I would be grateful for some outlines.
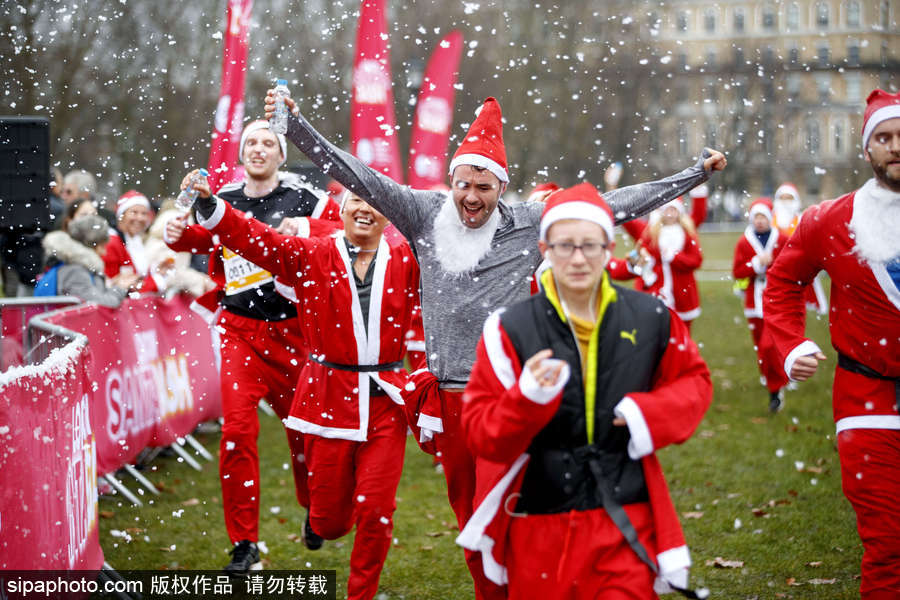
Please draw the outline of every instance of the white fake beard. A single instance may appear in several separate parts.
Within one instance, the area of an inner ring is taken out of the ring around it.
[[[662,256],[673,255],[681,251],[684,247],[686,236],[684,229],[680,224],[662,225],[659,234],[658,243]]]
[[[894,192],[878,185],[875,179],[870,179],[854,195],[853,211],[849,228],[855,239],[854,252],[871,264],[886,264],[900,257],[900,193]]]
[[[794,208],[792,204],[793,201],[773,201],[773,210],[774,220],[779,228],[786,228],[790,226],[794,218],[795,214]]]
[[[454,274],[464,273],[475,268],[480,260],[490,251],[492,239],[500,223],[499,204],[492,212],[487,222],[478,228],[468,228],[461,221],[452,195],[448,195],[433,223],[436,256],[443,269]]]

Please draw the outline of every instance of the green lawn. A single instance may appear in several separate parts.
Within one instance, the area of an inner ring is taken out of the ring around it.
[[[834,352],[817,379],[787,393],[785,409],[774,417],[767,413],[768,394],[760,384],[750,338],[738,299],[732,295],[730,281],[713,276],[701,282],[703,313],[694,326],[695,337],[712,371],[715,388],[714,403],[692,439],[682,446],[664,449],[660,454],[693,556],[692,584],[709,586],[715,598],[796,598],[836,599],[857,597],[861,545],[856,534],[854,514],[840,490],[840,471],[830,407]],[[159,459],[148,477],[163,486],[163,495],[142,508],[134,508],[116,498],[101,499],[101,541],[109,563],[119,569],[217,569],[228,563],[228,540],[225,536],[216,466],[208,462],[201,474],[172,459]],[[379,598],[437,599],[473,597],[461,550],[454,545],[455,521],[447,503],[443,476],[434,472],[430,460],[410,439],[395,519],[395,539],[382,576]],[[352,536],[326,544],[322,550],[310,553],[298,539],[305,514],[294,503],[286,442],[278,420],[261,416],[262,507],[261,538],[267,547],[265,566],[270,569],[335,568],[342,591],[347,578]],[[707,265],[717,271],[728,263],[737,234],[703,235]],[[827,323],[810,315],[808,325],[812,337],[828,350]],[[217,435],[200,438],[212,452],[217,452]],[[714,567],[716,559],[727,565],[741,563],[738,567]]]

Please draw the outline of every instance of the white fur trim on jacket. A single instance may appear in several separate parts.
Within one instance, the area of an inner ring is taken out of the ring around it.
[[[197,212],[198,224],[208,230],[214,229],[220,222],[225,215],[226,207],[226,203],[219,196],[214,196],[216,200],[216,208],[210,217],[206,219],[202,219],[200,214]]]
[[[564,363],[557,381],[551,387],[545,387],[540,385],[529,368],[523,368],[518,380],[519,390],[525,397],[534,402],[541,405],[545,405],[551,402],[562,390],[568,381],[571,373],[571,369],[568,363]]]
[[[504,387],[508,389],[515,385],[516,379],[510,358],[506,354],[503,348],[500,327],[500,316],[506,308],[500,308],[493,312],[486,320],[483,329],[483,338],[486,351],[495,375]]]
[[[790,373],[797,358],[820,352],[821,350],[816,343],[810,340],[806,340],[791,350],[791,351],[786,358],[784,364],[785,373],[791,381],[797,381],[789,377]]]
[[[653,453],[655,450],[649,428],[637,403],[630,396],[625,396],[614,408],[615,417],[624,418],[630,434],[630,439],[627,445],[628,456],[633,460],[638,460]]]

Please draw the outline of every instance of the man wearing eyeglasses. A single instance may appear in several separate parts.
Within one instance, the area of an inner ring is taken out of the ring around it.
[[[613,213],[595,188],[587,182],[550,196],[540,224],[540,248],[551,265],[541,276],[541,291],[528,299],[493,313],[485,322],[470,380],[463,397],[462,423],[469,449],[476,456],[477,489],[474,514],[456,541],[465,548],[482,551],[484,575],[497,585],[507,585],[508,599],[609,597],[652,598],[671,587],[692,598],[704,596],[687,588],[690,557],[655,451],[666,445],[683,442],[693,433],[712,400],[710,373],[682,320],[656,297],[612,285],[606,269],[613,232]]]

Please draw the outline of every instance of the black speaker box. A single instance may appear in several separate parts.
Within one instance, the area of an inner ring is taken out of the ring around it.
[[[49,120],[43,117],[0,116],[0,231],[32,231],[50,228],[51,222],[49,196],[49,165],[50,143]]]

